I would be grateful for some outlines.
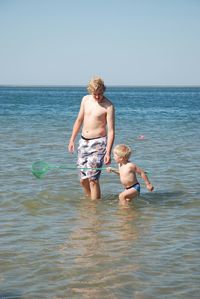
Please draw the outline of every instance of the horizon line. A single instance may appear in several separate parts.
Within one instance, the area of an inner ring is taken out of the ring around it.
[[[163,84],[141,85],[122,84],[119,85],[115,84],[105,84],[107,88],[112,87],[133,87],[137,88],[144,87],[200,87],[200,85],[191,84],[187,85],[179,84]],[[0,88],[3,87],[84,87],[82,88],[86,87],[86,85],[76,84],[62,85],[64,84],[52,84],[54,85],[46,84],[8,84],[0,84]]]

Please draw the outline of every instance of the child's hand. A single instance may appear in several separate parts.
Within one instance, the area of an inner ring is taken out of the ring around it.
[[[151,183],[148,183],[146,186],[146,188],[149,189],[147,190],[151,192],[155,189],[154,188]]]
[[[111,167],[107,167],[106,170],[108,172],[112,172],[112,168]]]

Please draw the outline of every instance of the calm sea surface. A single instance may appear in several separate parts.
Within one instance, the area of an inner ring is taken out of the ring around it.
[[[66,149],[74,121],[78,112],[81,98],[86,94],[86,89],[82,87],[44,88],[30,88],[0,87],[0,96],[0,250],[0,298],[53,298],[122,299],[199,298],[200,272],[200,193],[199,172],[200,150],[200,88],[131,88],[125,87],[107,88],[106,95],[116,106],[116,136],[115,143],[126,143],[134,149],[132,160],[147,171],[150,179],[155,187],[155,192],[151,193],[146,190],[143,181],[139,179],[142,186],[141,195],[127,209],[118,205],[118,194],[122,189],[118,177],[113,174],[103,172],[101,177],[102,201],[92,202],[84,197],[80,188],[76,169],[66,169],[70,165],[75,165],[77,154],[69,154]],[[49,171],[42,179],[38,179],[31,174],[31,165],[39,159],[64,168]],[[144,139],[140,140],[140,135],[144,135]]]

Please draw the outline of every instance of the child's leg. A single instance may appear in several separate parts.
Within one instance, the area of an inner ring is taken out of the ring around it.
[[[90,188],[89,179],[81,179],[80,182],[81,186],[83,187],[84,193],[86,196],[91,197],[91,192]]]
[[[139,192],[133,188],[129,189],[128,189],[119,194],[119,199],[121,204],[124,205],[131,201],[134,198],[139,195]]]

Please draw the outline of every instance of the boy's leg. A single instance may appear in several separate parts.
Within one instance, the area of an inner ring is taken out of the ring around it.
[[[101,198],[101,194],[99,180],[90,180],[89,183],[91,194],[91,198],[92,200],[96,200]]]
[[[107,141],[106,137],[101,137],[94,140],[87,140],[81,139],[78,150],[78,158],[77,165],[81,168],[101,168],[103,163],[103,161],[106,151],[106,141]],[[101,171],[99,170],[92,170],[88,169],[83,172],[80,173],[81,177],[81,178],[80,182],[84,190],[84,193],[88,196],[90,196],[92,200],[100,199],[101,195],[100,187],[99,183],[99,179]],[[84,176],[88,177],[86,178],[88,179],[84,179]]]
[[[89,197],[91,197],[91,193],[89,179],[82,179],[81,178],[80,183],[83,188],[84,194]]]
[[[121,204],[124,205],[131,201],[131,200],[139,195],[139,192],[133,188],[129,189],[128,189],[119,194],[119,199]]]

